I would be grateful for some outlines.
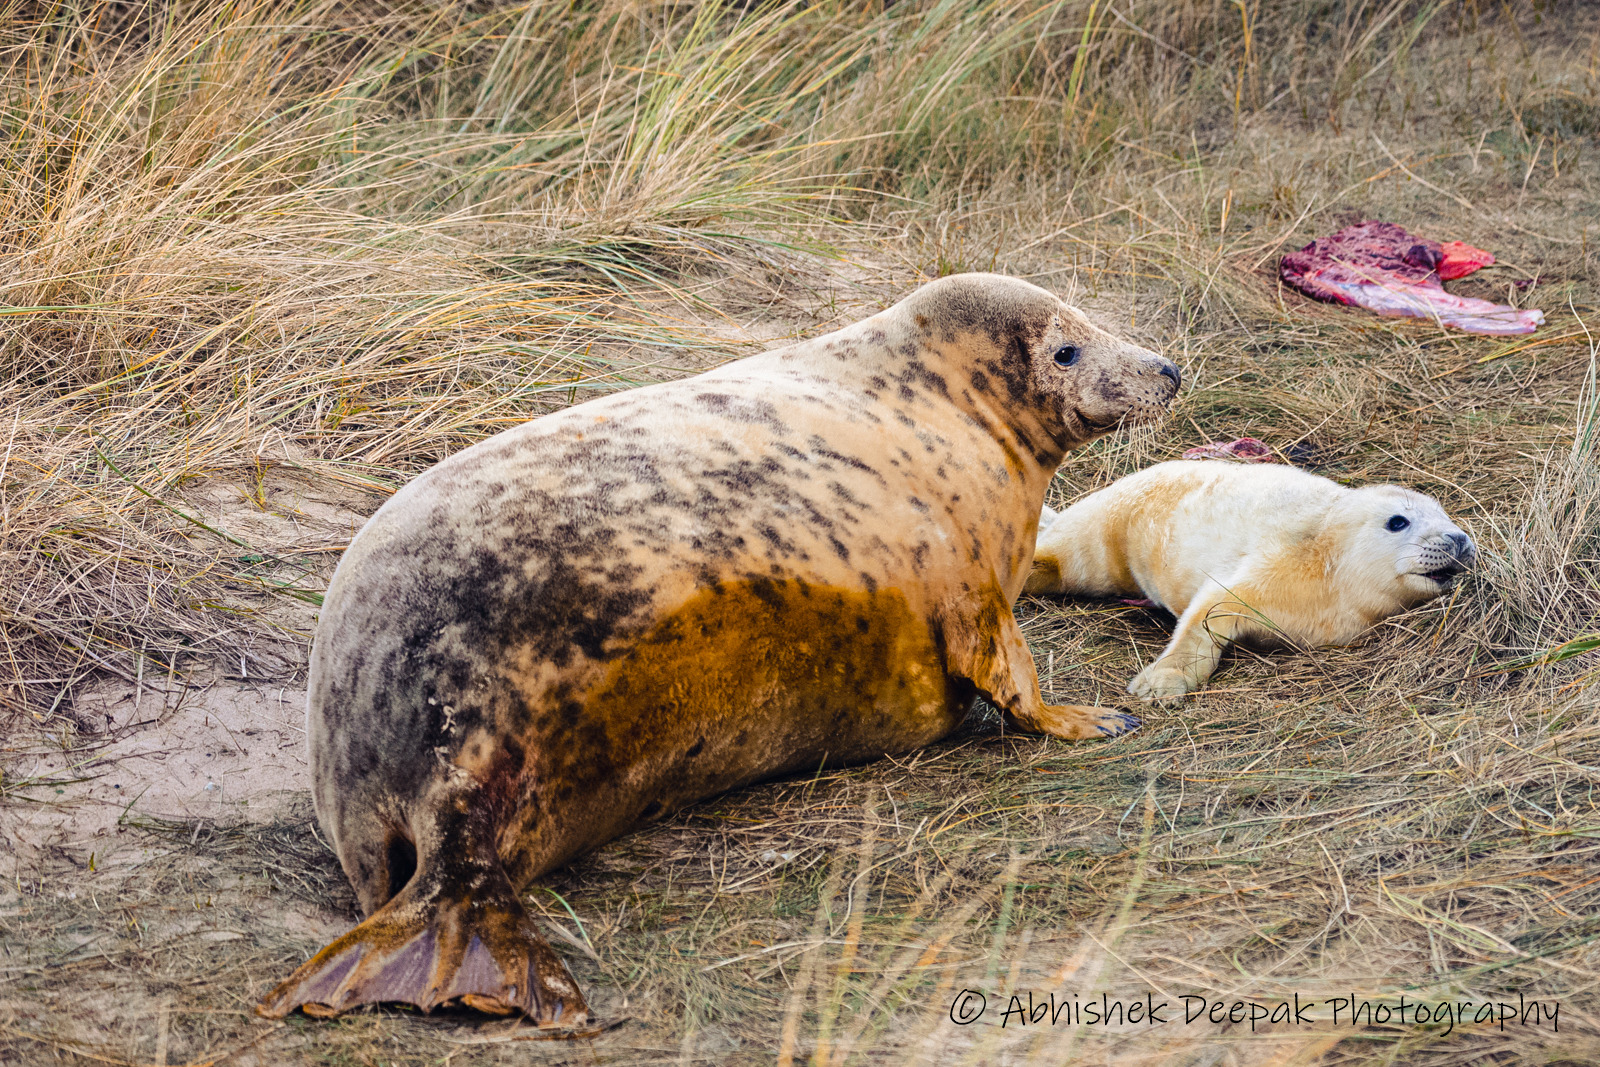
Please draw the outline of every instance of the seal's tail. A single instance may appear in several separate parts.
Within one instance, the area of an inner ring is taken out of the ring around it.
[[[316,1017],[332,1016],[366,1003],[401,1002],[426,1010],[454,1001],[495,1015],[521,1011],[542,1026],[579,1027],[587,1022],[587,1005],[567,969],[535,927],[500,864],[478,871],[472,879],[447,879],[448,886],[421,874],[379,910],[315,955],[257,1005],[257,1014],[278,1019],[299,1008]]]

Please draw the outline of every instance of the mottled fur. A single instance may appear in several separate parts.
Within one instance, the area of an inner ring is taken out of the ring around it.
[[[606,397],[518,426],[448,459],[410,483],[375,515],[347,551],[326,597],[311,662],[309,730],[317,812],[370,919],[307,964],[262,1004],[274,1016],[309,1002],[337,1011],[368,1000],[403,999],[426,1008],[454,996],[567,1024],[583,1018],[583,1001],[537,936],[482,935],[502,974],[464,992],[457,953],[403,966],[434,908],[459,911],[471,885],[490,885],[502,916],[507,892],[618,834],[710,794],[774,775],[913,749],[951,732],[981,692],[1021,727],[1073,738],[1121,732],[1134,721],[1109,709],[1046,706],[1011,608],[1026,576],[1045,486],[1066,451],[1125,421],[1159,414],[1176,391],[1177,371],[1154,354],[1112,338],[1043,289],[996,275],[963,275],[932,283],[888,310],[843,330],[690,378]],[[1069,342],[1082,351],[1070,368],[1054,360]],[[411,941],[362,932],[409,929]]]
[[[1173,637],[1164,652],[1135,677],[1128,691],[1147,701],[1174,699],[1205,684],[1229,641],[1320,647],[1347,643],[1379,621],[1439,595],[1476,558],[1472,544],[1431,497],[1392,485],[1351,489],[1293,467],[1224,462],[1176,461],[1155,465],[1088,496],[1057,515],[1045,508],[1027,592],[1149,598],[1179,618]],[[1398,516],[1406,521],[1400,530],[1386,528]]]

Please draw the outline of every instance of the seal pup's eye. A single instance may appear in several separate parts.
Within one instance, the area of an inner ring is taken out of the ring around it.
[[[1394,515],[1389,518],[1385,524],[1386,531],[1394,532],[1398,532],[1408,528],[1410,524],[1410,520],[1401,515]]]
[[[1075,364],[1081,355],[1081,351],[1077,345],[1066,345],[1055,351],[1054,360],[1058,366],[1069,367]]]

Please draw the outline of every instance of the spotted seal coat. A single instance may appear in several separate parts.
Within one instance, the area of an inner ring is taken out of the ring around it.
[[[1175,631],[1165,650],[1133,679],[1128,691],[1147,702],[1170,702],[1205,684],[1229,642],[1307,647],[1347,644],[1381,620],[1441,595],[1475,560],[1475,547],[1432,496],[1388,484],[1354,489],[1294,467],[1248,463],[1172,461],[1132,474],[1082,499],[1058,515],[1044,509],[1027,592],[1146,597],[1178,616]]]
[[[462,1003],[492,1012],[521,1010],[542,1024],[581,1025],[585,999],[517,900],[529,880],[622,833],[706,796],[767,777],[908,751],[951,733],[981,693],[1018,728],[1073,739],[1123,733],[1138,721],[1108,708],[1045,705],[1031,657],[1011,610],[1027,573],[1046,484],[1067,451],[1125,422],[1162,413],[1178,387],[1178,369],[1155,354],[1112,337],[1042,288],[998,275],[959,275],[928,284],[888,310],[832,334],[741,360],[701,375],[600,398],[510,429],[447,459],[409,483],[376,513],[346,550],[323,604],[310,666],[308,730],[317,814],[367,916],[263,999],[262,1014],[332,1014],[366,1002]]]

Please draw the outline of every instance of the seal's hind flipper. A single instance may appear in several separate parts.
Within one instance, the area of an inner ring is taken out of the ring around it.
[[[415,882],[370,917],[320,951],[257,1005],[257,1014],[278,1019],[298,1008],[318,1017],[333,1016],[365,1003],[405,1002],[425,1010],[454,1001],[491,1014],[523,1013],[542,1026],[578,1027],[587,1022],[587,1007],[575,981],[527,915],[503,871],[496,868],[483,883],[464,893],[427,892]]]

